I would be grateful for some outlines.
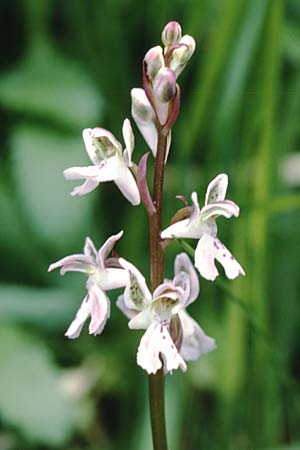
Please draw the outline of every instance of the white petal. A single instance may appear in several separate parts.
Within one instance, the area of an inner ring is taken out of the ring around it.
[[[224,245],[224,244],[217,240],[217,244],[219,248],[217,250],[216,255],[216,259],[221,263],[224,268],[226,275],[229,279],[234,279],[240,275],[241,275],[245,276],[245,272],[241,266],[230,252]]]
[[[103,271],[101,270],[97,273],[91,277],[93,282],[97,283],[98,286],[104,291],[118,288],[123,287],[128,285],[129,278],[128,273],[126,270],[119,268],[107,268]]]
[[[157,130],[155,123],[155,115],[152,107],[146,95],[144,90],[139,88],[135,88],[131,90],[132,106],[131,112],[134,119],[141,133],[152,152],[155,158],[157,148],[157,143],[158,139]]]
[[[88,128],[83,130],[82,135],[84,141],[85,147],[90,159],[93,163],[93,164],[98,165],[100,164],[103,158],[98,155],[97,149],[94,143],[93,138],[93,130],[90,128]]]
[[[214,261],[216,259],[221,263],[225,270],[226,275],[229,279],[233,279],[240,275],[245,275],[244,271],[240,265],[226,247],[216,238],[207,234],[205,234],[199,241],[195,253],[195,265],[203,277],[209,280],[213,281],[219,274]]]
[[[189,297],[187,301],[186,306],[193,302],[199,296],[200,286],[198,276],[190,259],[186,253],[181,253],[176,256],[174,266],[174,271],[176,275],[182,271],[187,273],[189,275],[190,283],[190,290]]]
[[[184,371],[186,370],[186,365],[183,359],[177,350],[171,338],[167,328],[154,322],[147,330],[141,339],[137,355],[137,363],[150,374],[155,374],[162,366],[160,355],[161,353],[164,363],[164,367],[165,373],[180,368]]]
[[[123,158],[127,166],[130,167],[132,164],[131,160],[134,147],[134,136],[130,121],[130,120],[126,118],[123,123],[123,126],[122,131],[125,144],[125,148],[126,147],[124,151]]]
[[[97,251],[94,244],[90,238],[88,237],[87,236],[85,243],[84,249],[84,253],[85,255],[93,260],[95,260],[97,255]]]
[[[60,272],[62,275],[68,271],[77,271],[85,273],[90,273],[91,271],[91,262],[90,258],[85,255],[79,254],[75,254],[66,257],[54,263],[49,266],[48,271],[49,272],[57,268],[62,267],[61,271]]]
[[[220,201],[222,201],[225,199],[228,183],[228,176],[225,174],[220,174],[210,182],[208,186],[205,198],[205,205],[206,205]]]
[[[118,176],[115,180],[116,184],[124,196],[131,204],[135,206],[140,204],[140,195],[138,187],[136,181],[131,172],[128,168],[124,162],[124,166],[119,170]]]
[[[89,292],[83,301],[74,319],[65,334],[69,339],[74,339],[78,337],[79,336],[83,326],[85,322],[90,315],[92,305]]]
[[[100,266],[104,271],[105,269],[105,260],[112,250],[116,242],[122,237],[123,233],[121,230],[118,234],[110,236],[101,247],[97,253],[97,260]]]
[[[202,236],[203,232],[203,227],[199,220],[197,219],[190,221],[190,219],[185,219],[175,223],[170,226],[162,231],[161,235],[162,239],[175,237],[182,238],[187,238],[198,239]]]
[[[145,310],[138,313],[132,317],[127,326],[131,329],[146,329],[153,323],[154,317],[152,313],[149,308],[146,308]]]
[[[77,195],[81,196],[87,194],[91,192],[98,187],[99,183],[100,182],[95,181],[92,179],[86,179],[86,181],[81,185],[74,188],[71,192],[71,196],[75,196]]]
[[[219,202],[209,204],[204,207],[203,208],[201,212],[201,221],[205,221],[212,217],[221,215],[227,218],[229,218],[233,216],[238,217],[239,213],[239,207],[233,202],[229,200],[225,200],[223,201],[217,201]]]
[[[99,166],[103,165],[101,161],[97,166],[74,167],[69,168],[65,170],[63,172],[65,179],[69,180],[84,179],[89,178],[93,179],[97,177],[99,174]]]
[[[192,213],[189,219],[190,222],[194,220],[194,219],[200,215],[200,208],[198,200],[198,196],[196,192],[194,192],[191,194],[192,206]]]
[[[101,128],[96,128],[90,129],[91,128],[83,130],[83,137],[85,145],[86,150],[91,160],[95,165],[99,165],[105,156],[110,156],[106,154],[111,152],[112,150],[117,153],[121,154],[122,148],[120,143],[114,136],[111,132],[105,129]],[[98,140],[102,140],[103,144],[106,143],[107,149],[100,150],[96,142]]]
[[[91,321],[89,327],[89,334],[93,334],[95,336],[100,334],[103,330],[107,320],[110,315],[110,304],[109,300],[105,294],[105,293],[100,290],[97,286],[94,286],[89,292],[91,304]]]
[[[129,282],[126,287],[124,293],[124,301],[127,308],[139,311],[144,309],[151,302],[152,296],[148,288],[144,277],[135,266],[124,259],[120,257],[119,261],[122,267],[128,271],[129,275]]]
[[[116,304],[118,307],[123,313],[127,318],[131,319],[137,315],[137,311],[132,309],[127,308],[127,307],[124,300],[124,295],[120,295],[117,300],[116,303]]]
[[[212,237],[208,234],[204,234],[199,241],[196,248],[195,253],[195,266],[199,271],[202,276],[207,279],[213,281],[219,274],[214,262],[216,255],[216,249],[217,251],[216,245],[217,239]]]
[[[186,311],[183,310],[179,312],[179,316],[182,328],[182,336],[183,334],[182,344],[180,349],[180,353],[185,360],[194,360],[198,359],[201,355],[210,352],[216,348],[215,340],[205,334],[201,327],[191,317]]]
[[[97,139],[106,141],[108,140],[113,148],[115,148],[118,152],[120,154],[122,150],[122,146],[121,144],[109,130],[99,127],[97,127],[92,129],[92,131],[94,139]]]

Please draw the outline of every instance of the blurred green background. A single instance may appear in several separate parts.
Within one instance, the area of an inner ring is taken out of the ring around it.
[[[197,190],[202,205],[207,184],[217,173],[226,172],[230,178],[228,196],[241,206],[239,220],[218,219],[220,235],[246,270],[247,276],[233,282],[226,280],[223,271],[217,284],[201,279],[201,295],[189,312],[218,343],[216,351],[189,365],[187,374],[176,373],[166,379],[166,396],[170,450],[300,450],[300,301],[300,4],[299,0],[154,0],[144,3],[129,0],[1,0],[0,29],[0,158],[0,250],[1,264],[0,309],[0,450],[52,449],[151,450],[147,395],[147,376],[135,363],[136,351],[142,332],[128,331],[126,318],[113,306],[111,319],[100,338],[89,337],[85,328],[80,339],[69,341],[63,335],[85,293],[85,280],[81,274],[67,274],[63,279],[56,273],[47,274],[48,264],[68,254],[81,252],[86,235],[91,236],[98,248],[108,236],[124,229],[126,234],[117,247],[118,252],[136,264],[148,276],[147,219],[142,207],[131,208],[113,184],[106,184],[84,198],[70,198],[72,184],[63,180],[62,169],[88,163],[81,137],[82,128],[100,125],[109,129],[120,139],[122,120],[130,115],[130,88],[141,86],[141,60],[150,47],[159,44],[162,28],[170,20],[179,20],[184,32],[195,36],[197,51],[179,80],[182,90],[182,110],[173,133],[173,142],[166,174],[164,220],[165,226],[180,204],[174,196]],[[175,241],[168,249],[166,275],[172,276],[174,255],[183,249]],[[134,127],[136,138],[134,161],[138,161],[147,148]],[[113,304],[119,292],[110,295]]]

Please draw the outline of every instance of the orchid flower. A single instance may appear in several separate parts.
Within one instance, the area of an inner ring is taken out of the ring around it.
[[[123,287],[128,284],[128,272],[122,268],[116,267],[116,263],[115,258],[107,258],[114,245],[123,235],[123,230],[116,235],[110,236],[98,251],[89,237],[86,238],[83,254],[76,254],[68,256],[50,265],[48,272],[60,267],[60,274],[63,275],[67,272],[74,271],[85,273],[88,277],[86,285],[88,292],[81,305],[74,319],[65,334],[68,338],[73,339],[78,337],[86,320],[91,316],[91,321],[89,327],[89,333],[95,336],[100,334],[103,330],[107,320],[110,315],[110,303],[105,291],[121,287]]]
[[[209,280],[213,281],[219,274],[215,264],[215,259],[221,263],[228,278],[233,279],[240,275],[245,275],[244,270],[225,246],[217,237],[217,227],[215,219],[221,215],[227,218],[234,216],[238,218],[239,212],[239,207],[233,202],[225,199],[228,183],[228,178],[226,174],[221,174],[209,183],[205,198],[205,205],[200,211],[197,195],[194,191],[191,196],[193,204],[193,210],[190,217],[173,224],[164,230],[161,234],[161,238],[170,238],[174,237],[183,238],[199,239],[195,252],[195,266],[203,277]]]
[[[86,179],[82,185],[75,187],[71,193],[72,196],[86,194],[94,190],[101,182],[114,181],[124,196],[134,205],[140,204],[140,196],[136,181],[130,170],[133,164],[131,159],[134,146],[134,136],[129,119],[125,119],[123,125],[122,131],[125,144],[125,149],[122,154],[122,146],[112,133],[105,129],[101,128],[88,128],[83,130],[83,137],[86,150],[90,159],[94,165],[86,167],[74,167],[64,170],[64,177],[69,180]]]
[[[137,355],[137,363],[150,374],[155,373],[163,366],[166,373],[180,367],[184,372],[187,368],[184,359],[189,360],[196,359],[202,354],[215,349],[214,340],[206,335],[196,322],[185,312],[185,308],[198,297],[199,289],[199,282],[195,271],[187,255],[183,253],[175,258],[175,276],[173,280],[166,280],[156,288],[152,296],[147,286],[145,279],[135,266],[121,258],[120,263],[129,273],[129,282],[125,289],[124,294],[118,298],[117,304],[124,314],[130,319],[129,328],[134,329],[147,329],[141,339]]]

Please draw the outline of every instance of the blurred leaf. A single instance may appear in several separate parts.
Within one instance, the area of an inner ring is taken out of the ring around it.
[[[2,362],[0,370],[1,379],[0,388],[0,411],[2,419],[6,422],[16,427],[30,440],[42,443],[48,446],[56,446],[61,445],[68,439],[77,420],[78,410],[73,402],[65,396],[60,385],[60,372],[54,365],[49,352],[43,344],[34,340],[33,337],[15,329],[2,327],[0,331],[0,357]]]
[[[72,319],[81,300],[80,294],[62,289],[56,288],[47,289],[33,288],[22,286],[0,285],[0,323],[11,322],[17,322],[24,323],[44,328],[56,329],[62,332],[66,329]]]
[[[72,183],[65,181],[62,172],[67,167],[80,165],[80,163],[87,164],[88,160],[83,147],[80,134],[75,138],[62,137],[47,130],[39,129],[32,126],[24,125],[15,130],[11,138],[13,166],[15,181],[18,189],[23,211],[32,227],[39,237],[53,245],[65,248],[69,244],[75,241],[77,237],[85,233],[91,218],[94,194],[90,194],[81,198],[73,198],[69,196],[72,189]]]
[[[299,444],[295,443],[295,444],[285,446],[275,447],[264,449],[267,450],[300,450],[300,442]]]
[[[7,109],[48,119],[75,129],[90,126],[98,120],[100,108],[100,95],[83,69],[77,65],[59,56],[43,41],[39,41],[25,59],[18,67],[2,76],[0,80],[0,103]]]

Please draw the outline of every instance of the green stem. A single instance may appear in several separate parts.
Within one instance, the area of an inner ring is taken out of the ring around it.
[[[149,215],[150,235],[150,251],[151,273],[151,287],[152,293],[163,280],[164,272],[164,251],[161,245],[161,240],[160,235],[161,231],[162,211],[163,188],[166,148],[167,146],[167,133],[162,127],[158,131],[158,136],[157,153],[155,161],[154,187],[153,192],[153,201],[156,209],[154,213]],[[164,374],[161,368],[155,375],[149,375],[149,390],[150,410],[153,444],[154,450],[167,450],[167,442],[166,429],[164,399]]]

